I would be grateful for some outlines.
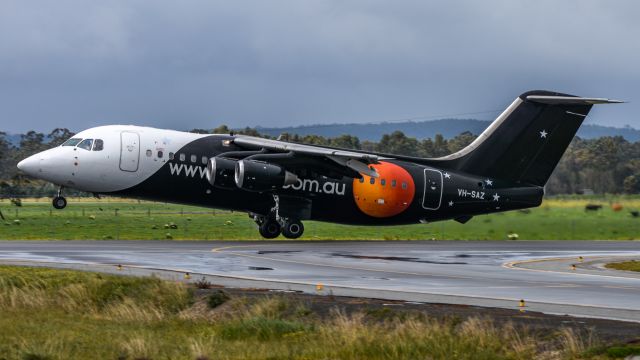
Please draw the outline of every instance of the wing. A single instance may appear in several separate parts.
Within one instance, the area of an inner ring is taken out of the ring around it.
[[[248,136],[237,135],[232,141],[236,145],[247,149],[260,150],[260,152],[250,156],[246,159],[261,160],[296,167],[304,167],[315,166],[339,173],[346,176],[358,177],[362,174],[374,177],[379,177],[378,173],[369,165],[376,164],[382,159],[389,159],[372,154],[361,152],[318,146],[292,143],[278,140],[267,139]]]

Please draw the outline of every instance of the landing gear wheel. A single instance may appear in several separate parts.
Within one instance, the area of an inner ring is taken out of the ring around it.
[[[279,223],[274,219],[265,219],[259,226],[259,232],[261,236],[267,239],[271,239],[275,238],[279,236],[281,232],[281,227]]]
[[[60,196],[57,196],[53,198],[52,204],[55,209],[64,209],[67,205],[67,201],[64,197]]]
[[[282,231],[283,236],[290,239],[296,239],[303,235],[304,227],[301,221],[297,220],[285,220]]]

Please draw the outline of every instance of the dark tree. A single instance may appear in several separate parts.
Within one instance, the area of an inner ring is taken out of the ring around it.
[[[50,141],[49,142],[49,146],[52,147],[58,146],[65,142],[67,140],[75,135],[75,133],[66,128],[57,128],[47,135],[47,137]]]

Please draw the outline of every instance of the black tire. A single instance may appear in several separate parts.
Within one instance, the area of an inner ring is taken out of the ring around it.
[[[67,202],[66,198],[59,196],[53,198],[52,204],[55,209],[63,209],[67,206]]]
[[[296,239],[303,235],[304,227],[301,221],[297,220],[287,220],[284,224],[282,231],[283,236],[290,239]]]
[[[275,238],[279,236],[281,232],[281,227],[279,223],[274,219],[268,219],[264,221],[259,225],[259,232],[261,236],[267,239],[271,239]]]

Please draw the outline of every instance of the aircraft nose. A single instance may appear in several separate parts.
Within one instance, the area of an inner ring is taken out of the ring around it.
[[[35,155],[27,158],[21,161],[17,164],[18,169],[30,175],[32,175],[37,172],[37,170],[39,163],[39,159]]]

